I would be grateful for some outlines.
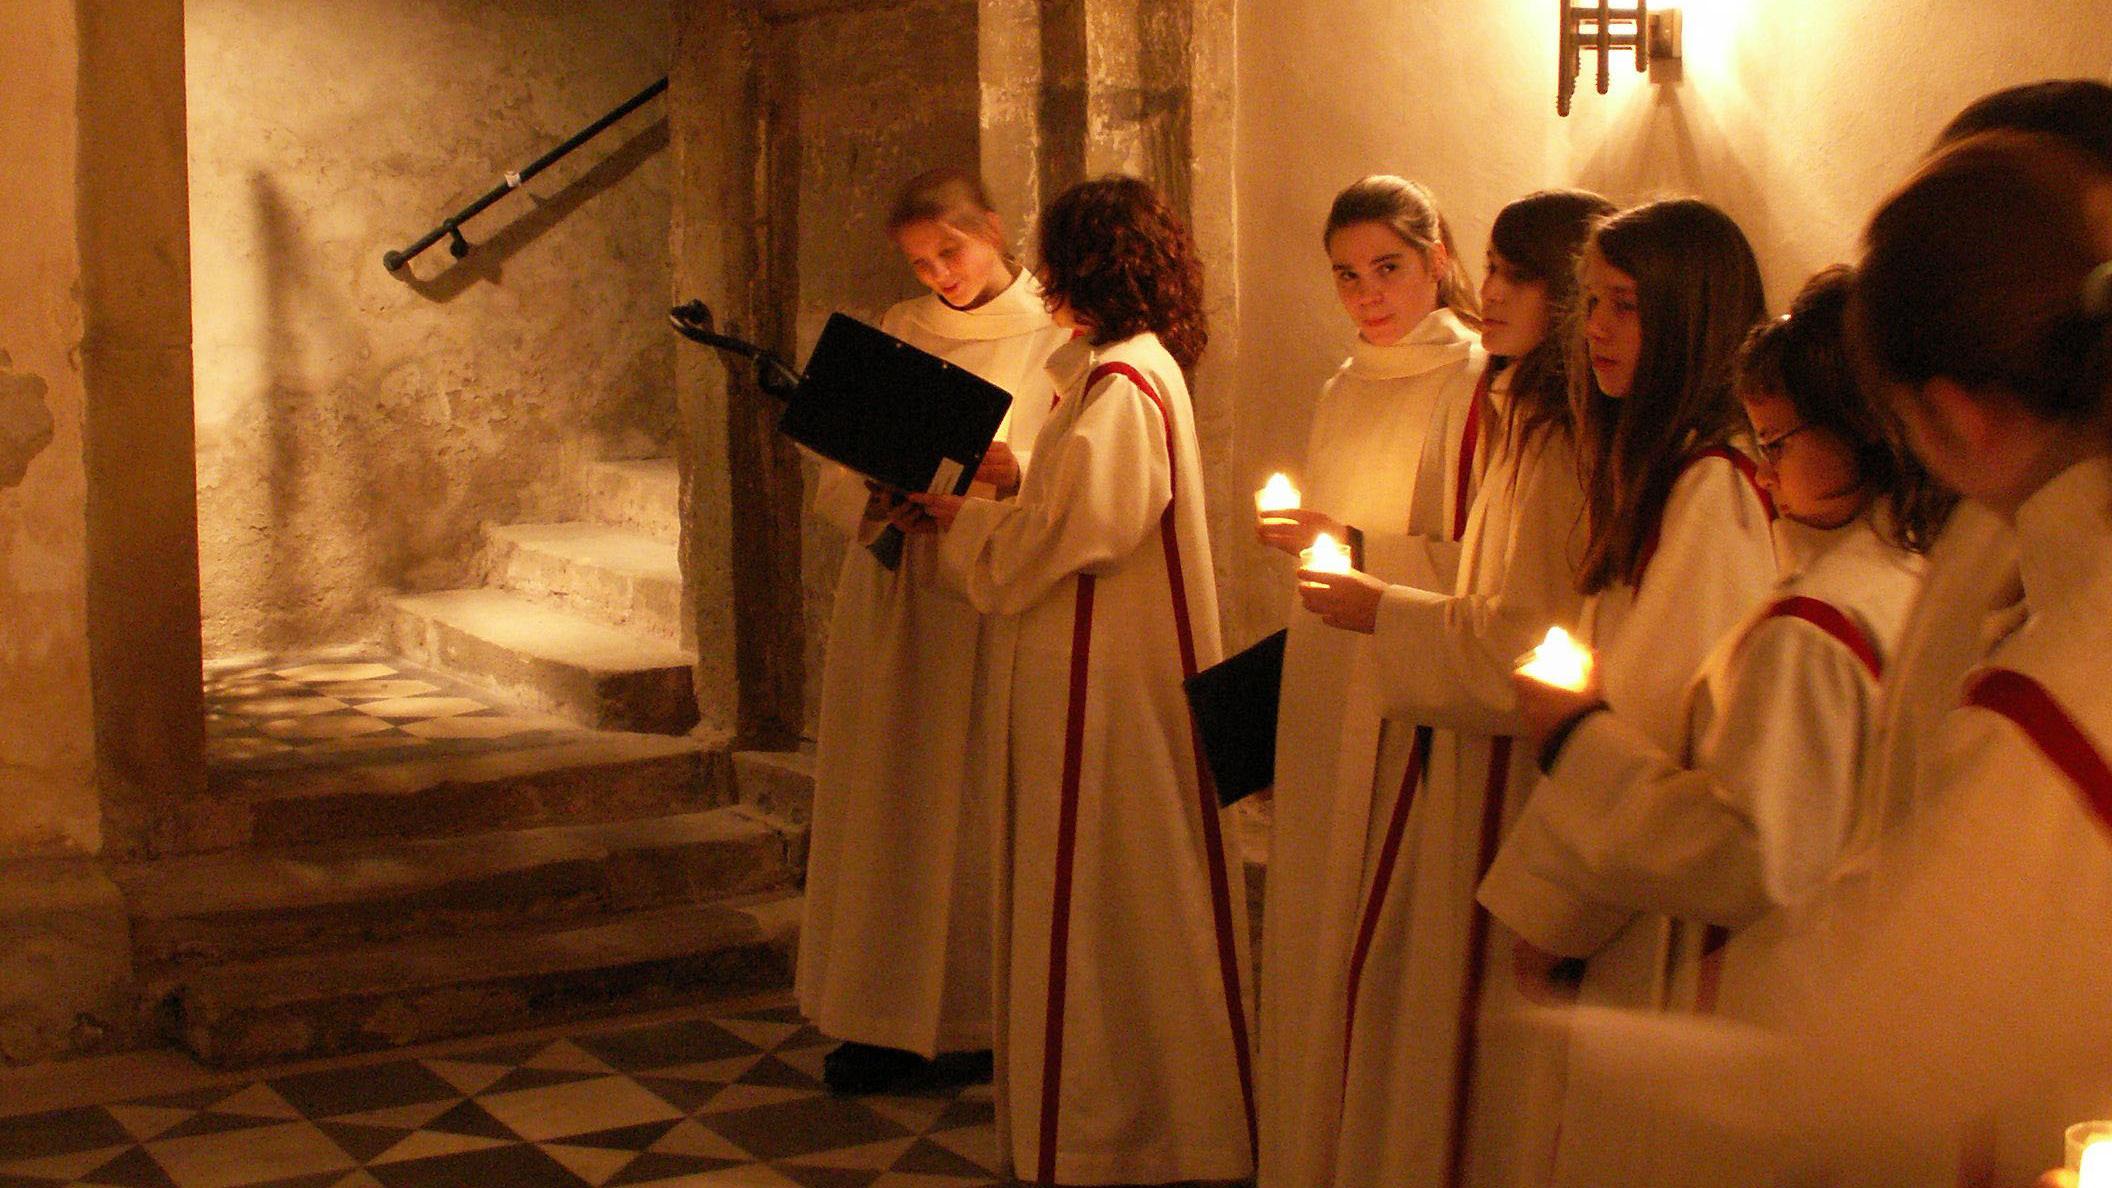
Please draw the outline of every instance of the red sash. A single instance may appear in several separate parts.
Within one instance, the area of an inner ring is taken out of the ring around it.
[[[1075,618],[1070,698],[1056,860],[1055,904],[1052,919],[1049,996],[1046,1008],[1038,1182],[1054,1184],[1060,1098],[1063,1015],[1071,887],[1082,756],[1093,594],[1093,576],[1080,574]],[[1220,968],[1236,1067],[1239,1075],[1251,1151],[1259,1144],[1250,1054],[1235,942],[1236,932],[1216,792],[1191,718],[1191,747],[1195,766]],[[1161,519],[1161,536],[1177,642],[1184,676],[1194,676],[1198,665],[1176,520],[1177,498],[1170,498]],[[1159,411],[1165,431],[1171,494],[1179,491],[1174,417],[1164,398],[1137,369],[1122,363],[1104,363],[1091,371],[1081,392],[1087,394],[1104,378],[1118,375],[1129,380]]]
[[[1730,462],[1736,468],[1758,500],[1767,521],[1771,523],[1777,518],[1777,510],[1771,497],[1758,481],[1756,464],[1742,452],[1727,446],[1718,446],[1703,450],[1691,457],[1682,470],[1682,474],[1689,468],[1708,458],[1720,458]],[[1653,525],[1644,545],[1637,571],[1637,585],[1640,585],[1641,576],[1647,569],[1660,543],[1663,513],[1661,509],[1658,523]]]
[[[2043,756],[2065,776],[2090,810],[2108,830],[2112,830],[2112,768],[2095,744],[2045,687],[2029,676],[2004,668],[1983,668],[1968,679],[1964,703],[2000,714],[2021,729]]]

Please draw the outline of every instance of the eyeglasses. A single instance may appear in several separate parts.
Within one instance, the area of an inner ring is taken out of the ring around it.
[[[1756,439],[1755,447],[1762,459],[1771,465],[1779,461],[1786,447],[1786,442],[1793,437],[1811,427],[1810,424],[1800,424],[1767,439]]]

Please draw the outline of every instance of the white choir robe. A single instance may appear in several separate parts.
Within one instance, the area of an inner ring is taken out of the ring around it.
[[[1535,778],[1529,748],[1510,745],[1517,723],[1509,672],[1552,623],[1576,628],[1582,601],[1575,582],[1583,545],[1583,495],[1568,434],[1550,429],[1521,450],[1498,448],[1466,525],[1462,565],[1452,591],[1392,587],[1382,597],[1375,636],[1389,715],[1434,727],[1424,782],[1406,802],[1394,797],[1370,831],[1358,933],[1369,937],[1358,993],[1334,1183],[1341,1185],[1538,1185],[1545,1181],[1547,1144],[1535,1139],[1559,1104],[1562,1046],[1519,1022],[1521,1004],[1509,966],[1512,942],[1476,905],[1475,890],[1506,824],[1515,817]],[[1495,419],[1507,401],[1498,389]]]
[[[1618,1151],[1582,1170],[1597,1182],[1636,1185],[1838,1183],[2026,1185],[2061,1160],[2064,1125],[2112,1115],[2112,1024],[2103,1007],[2112,997],[2112,690],[2102,675],[2112,649],[2112,467],[2101,457],[2069,468],[2022,505],[2014,529],[2022,602],[2009,634],[1962,683],[1961,702],[1939,727],[1939,787],[1916,791],[1917,812],[1880,842],[1863,893],[1840,909],[1852,949],[1822,971],[1826,983],[1801,1001],[1774,1046],[1727,1055],[1729,1043],[1696,1053],[1694,1037],[1622,1020],[1595,1023],[1590,1058],[1607,1069],[1608,1105],[1658,1138],[1642,1160]]]
[[[1686,752],[1688,692],[1714,646],[1764,600],[1777,579],[1771,535],[1772,505],[1754,483],[1751,463],[1726,447],[1699,454],[1674,483],[1638,584],[1616,584],[1585,601],[1582,637],[1594,650],[1602,695],[1618,718],[1668,755]],[[1581,800],[1597,801],[1590,789],[1567,787],[1560,763],[1554,774],[1536,784],[1479,890],[1479,900],[1511,932],[1542,951],[1568,957],[1589,957],[1578,999],[1586,1005],[1661,1007],[1667,996],[1668,955],[1682,940],[1668,918],[1602,902],[1590,896],[1577,856],[1601,850],[1595,831],[1619,825],[1571,807]],[[1590,1107],[1599,1087],[1573,1069],[1564,1090],[1563,1125],[1556,1133],[1517,1137],[1517,1141],[1556,1146],[1558,1172],[1575,1144],[1566,1119]]]
[[[810,852],[795,989],[802,1012],[826,1035],[930,1055],[991,1046],[990,812],[968,783],[976,752],[1003,740],[971,737],[971,704],[983,631],[981,615],[936,582],[936,546],[928,537],[908,541],[899,570],[889,571],[861,546],[874,526],[861,523],[868,492],[861,477],[823,461],[813,510],[852,538],[838,580],[824,664]],[[883,317],[882,329],[1015,393],[1007,432],[1039,427],[1053,396],[1043,364],[1068,333],[1047,318],[1032,276],[1024,271],[1003,293],[973,311],[955,310],[932,294],[898,304]]]
[[[1399,785],[1415,726],[1383,722],[1372,641],[1366,636],[1330,628],[1293,598],[1278,718],[1270,857],[1264,911],[1258,1086],[1262,1121],[1260,1181],[1267,1186],[1326,1183],[1338,1125],[1343,1078],[1343,993],[1375,788]],[[1475,448],[1464,471],[1459,462],[1483,357],[1473,334],[1450,310],[1440,308],[1394,345],[1382,347],[1358,340],[1352,355],[1328,381],[1317,404],[1302,480],[1304,505],[1359,529],[1363,539],[1362,569],[1391,583],[1449,590],[1458,559],[1456,523],[1465,517],[1484,449]]]
[[[1081,338],[1057,350],[1049,366],[1063,395],[1037,442],[1034,465],[1015,503],[969,500],[940,542],[941,567],[1009,645],[988,650],[979,709],[1004,711],[1009,747],[983,774],[999,814],[997,837],[997,1120],[1001,1146],[1022,1178],[1073,1185],[1240,1178],[1252,1173],[1253,1125],[1243,918],[1232,891],[1235,864],[1199,760],[1181,679],[1222,657],[1194,417],[1180,370],[1152,334],[1094,348]],[[1146,389],[1109,365],[1134,369]]]
[[[1598,905],[1676,918],[1678,944],[1667,956],[1665,1006],[1755,1020],[1779,1017],[1792,993],[1812,976],[1785,921],[1827,882],[1849,834],[1858,778],[1874,739],[1880,674],[1894,647],[1920,579],[1921,563],[1885,538],[1884,516],[1874,512],[1830,532],[1779,520],[1774,531],[1786,577],[1771,597],[1717,644],[1691,693],[1683,749],[1668,753],[1614,713],[1595,715],[1581,724],[1566,743],[1552,780],[1560,793],[1535,804],[1527,828],[1543,831],[1545,845],[1562,856],[1562,884]],[[1652,1139],[1597,1095],[1574,1094],[1562,1120],[1562,1183],[1597,1183],[1601,1168],[1579,1177],[1568,1157]]]
[[[1998,514],[1975,502],[1959,503],[1929,553],[1924,589],[1909,615],[1881,697],[1878,740],[1859,793],[1860,808],[1849,850],[1859,854],[1914,817],[1939,781],[1937,731],[1945,716],[1958,705],[1966,675],[1983,659],[1994,642],[2014,628],[2022,594],[2013,529]]]

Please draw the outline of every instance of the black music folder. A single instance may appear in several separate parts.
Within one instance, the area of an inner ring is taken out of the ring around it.
[[[796,442],[885,486],[906,492],[963,494],[967,491],[1013,400],[1007,391],[958,366],[841,313],[831,315],[780,420],[779,429]]]
[[[1221,805],[1228,806],[1273,784],[1275,747],[1280,690],[1287,632],[1279,630],[1251,647],[1185,679],[1184,686],[1206,762],[1214,780]]]

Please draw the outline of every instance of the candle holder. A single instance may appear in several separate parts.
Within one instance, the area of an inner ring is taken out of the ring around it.
[[[1541,683],[1574,692],[1581,692],[1590,686],[1595,661],[1592,651],[1577,641],[1560,627],[1551,627],[1541,642],[1523,657],[1516,668],[1517,672]]]
[[[1301,552],[1300,557],[1303,567],[1309,571],[1332,574],[1345,574],[1351,572],[1353,567],[1350,551],[1329,534],[1324,532],[1317,535],[1311,547]]]
[[[2079,1188],[2112,1188],[2112,1120],[2093,1120],[2070,1125],[2064,1132],[2065,1168],[2078,1173]]]
[[[1283,473],[1274,473],[1255,495],[1257,512],[1264,521],[1281,521],[1282,517],[1270,516],[1272,512],[1298,510],[1301,506],[1301,493]]]

